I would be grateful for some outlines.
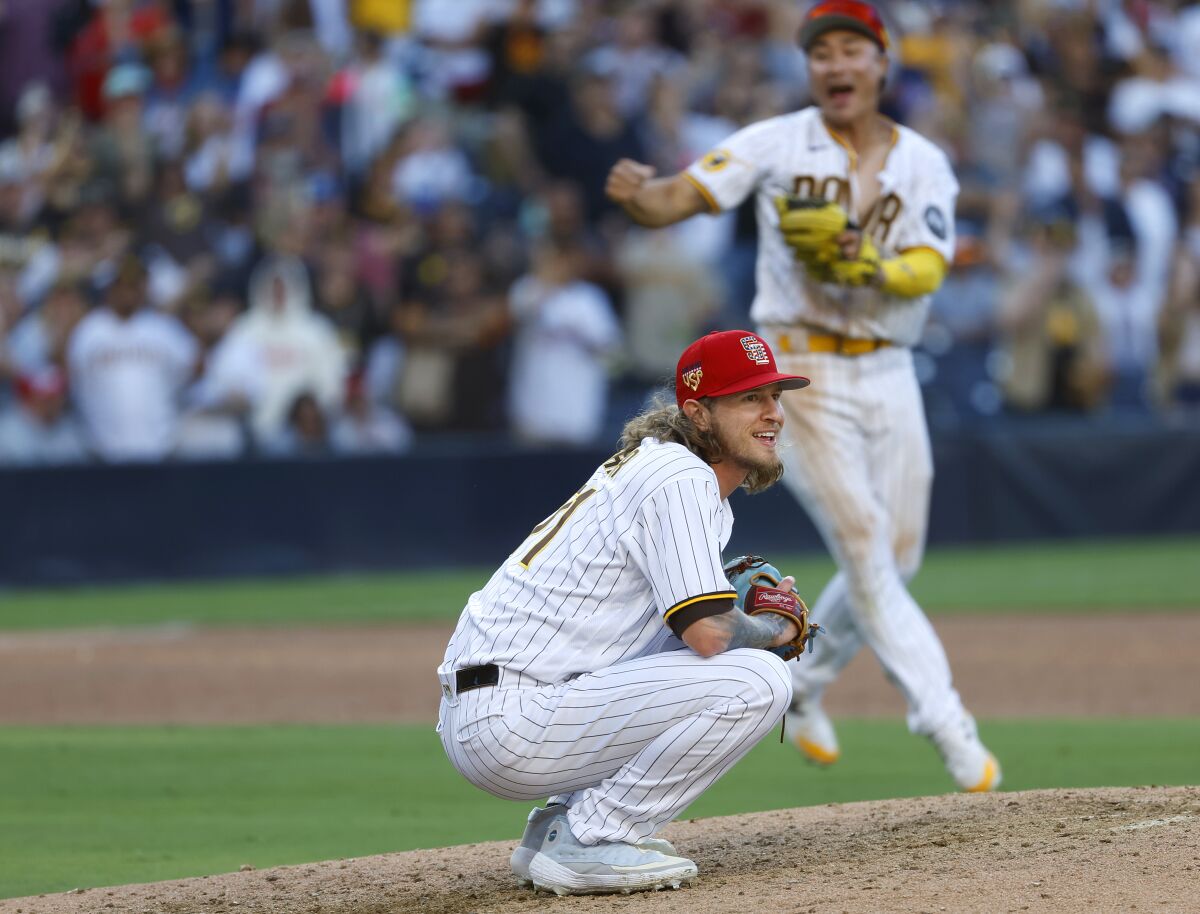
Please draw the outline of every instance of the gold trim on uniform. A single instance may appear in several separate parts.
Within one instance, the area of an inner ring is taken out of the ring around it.
[[[698,190],[705,201],[711,212],[716,213],[722,210],[711,193],[699,180],[687,172],[683,172],[683,177]]]
[[[676,612],[686,607],[702,601],[722,599],[737,599],[737,591],[721,592],[701,595],[689,598],[673,606],[664,613],[664,621],[666,621]]]
[[[942,262],[945,267],[946,259],[944,255],[935,248],[927,245],[918,245],[898,250],[896,254],[902,255],[917,251],[928,251],[936,255]]]

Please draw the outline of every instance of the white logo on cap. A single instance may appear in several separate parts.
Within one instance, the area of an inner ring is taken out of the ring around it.
[[[769,365],[769,356],[765,345],[760,339],[755,336],[747,336],[740,339],[740,343],[745,350],[749,359],[760,365]]]

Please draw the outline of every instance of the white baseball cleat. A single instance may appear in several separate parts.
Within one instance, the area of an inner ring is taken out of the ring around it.
[[[510,858],[510,866],[520,886],[530,887],[532,883],[529,873],[529,866],[534,856],[540,848],[549,825],[555,816],[566,812],[567,806],[560,804],[548,804],[545,808],[535,807],[531,810],[527,818],[527,824],[520,844],[514,850]],[[639,842],[636,846],[658,852],[668,856],[678,856],[675,846],[665,839],[652,837]]]
[[[999,787],[1002,777],[1000,766],[993,754],[983,745],[978,736],[974,719],[967,713],[961,719],[929,736],[945,763],[948,771],[960,789],[966,792],[989,792]]]
[[[620,842],[602,842],[590,846],[581,844],[570,830],[565,810],[560,808],[546,825],[545,835],[540,848],[529,862],[528,873],[535,890],[544,890],[560,895],[624,893],[680,887],[693,881],[697,874],[697,867],[691,860],[662,852],[644,842],[637,845]],[[660,839],[649,839],[651,843],[670,845]]]
[[[791,709],[785,714],[784,729],[785,735],[800,752],[810,761],[825,766],[831,765],[840,759],[840,749],[833,724],[816,700],[802,700],[794,703]]]
[[[561,804],[550,804],[545,807],[533,807],[527,818],[527,825],[524,831],[521,842],[510,857],[510,866],[520,886],[530,886],[532,882],[529,873],[529,865],[542,844],[549,824],[555,816],[566,812],[567,807]]]

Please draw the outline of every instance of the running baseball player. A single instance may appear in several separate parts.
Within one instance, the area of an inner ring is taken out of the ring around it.
[[[875,7],[858,0],[827,0],[807,11],[799,34],[816,106],[747,126],[678,175],[656,179],[652,167],[624,159],[611,169],[605,191],[641,225],[663,226],[703,212],[728,211],[754,193],[758,228],[757,292],[750,312],[786,370],[812,377],[812,391],[782,398],[788,431],[785,448],[786,482],[818,526],[840,569],[813,607],[829,636],[816,645],[813,663],[791,665],[796,694],[785,725],[794,743],[810,760],[829,765],[840,756],[835,730],[821,707],[822,693],[865,642],[907,699],[909,730],[930,737],[960,789],[983,792],[998,787],[1002,775],[955,690],[943,648],[931,624],[905,588],[922,559],[932,476],[931,448],[910,348],[920,337],[932,292],[942,283],[954,246],[954,206],[959,186],[943,153],[923,137],[879,114],[878,105],[888,68],[889,35]]]
[[[550,796],[547,807],[533,809],[510,864],[520,882],[561,895],[636,891],[678,886],[696,877],[696,865],[654,834],[729,769],[779,721],[791,701],[792,685],[784,660],[769,650],[787,645],[794,655],[808,635],[807,610],[791,592],[792,578],[750,592],[741,611],[720,559],[733,523],[728,497],[738,486],[755,493],[772,485],[784,471],[777,452],[782,392],[807,385],[807,378],[779,372],[766,342],[747,330],[712,333],[691,344],[677,363],[675,401],[658,404],[625,425],[619,452],[599,467],[578,491],[534,528],[480,591],[470,597],[438,670],[442,691],[438,729],[449,760],[467,780],[491,794],[520,801]]]

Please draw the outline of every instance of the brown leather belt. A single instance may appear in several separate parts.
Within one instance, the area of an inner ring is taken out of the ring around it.
[[[778,347],[781,352],[787,354],[801,351],[829,353],[851,356],[855,356],[873,352],[892,345],[889,340],[854,338],[832,333],[819,333],[809,332],[793,335],[785,332],[778,335]]]

